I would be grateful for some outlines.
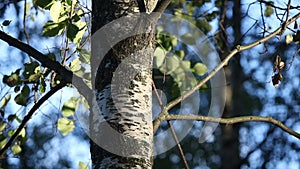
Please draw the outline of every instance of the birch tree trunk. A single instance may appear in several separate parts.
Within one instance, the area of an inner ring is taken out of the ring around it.
[[[154,8],[156,4],[156,0],[145,0],[145,2],[133,0],[93,0],[92,7],[92,33],[95,35],[98,30],[112,21],[122,17],[129,20],[115,25],[111,29],[117,31],[114,33],[126,34],[138,29],[148,29],[146,33],[136,35],[120,40],[117,44],[113,44],[102,59],[98,54],[104,51],[94,47],[98,42],[105,45],[110,44],[110,40],[113,35],[106,35],[107,38],[96,39],[92,40],[92,55],[91,62],[93,79],[95,79],[93,86],[96,101],[93,106],[90,118],[90,130],[91,144],[90,149],[93,168],[152,168],[153,162],[153,138],[152,115],[152,65],[154,46],[153,26],[149,24],[145,26],[140,26],[143,22],[143,18],[134,16],[140,12],[151,12]],[[135,24],[128,23],[133,21]],[[95,65],[92,63],[100,63]]]

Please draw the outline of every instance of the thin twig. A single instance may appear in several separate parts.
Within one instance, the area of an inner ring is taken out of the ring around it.
[[[286,11],[287,9],[288,8],[284,8],[277,6],[275,6],[274,3],[273,3],[269,1],[262,0],[258,0],[258,2],[260,2],[272,7],[276,9],[282,10]],[[300,9],[300,6],[290,6],[290,9]]]
[[[189,166],[186,159],[182,148],[180,144],[177,136],[172,124],[170,120],[167,120],[167,122],[171,130],[172,135],[174,140],[176,143],[180,154],[184,163],[186,169],[189,169]],[[163,103],[159,95],[156,87],[154,81],[152,81],[152,85],[156,96],[158,100],[160,107],[163,108]]]
[[[291,67],[294,61],[296,56],[300,53],[300,47],[294,54],[291,61],[289,62],[289,66],[286,70],[288,71]]]
[[[153,129],[154,133],[156,132],[161,122],[165,120],[165,118],[168,114],[168,111],[173,107],[188,97],[193,93],[198,90],[201,86],[211,79],[219,70],[223,68],[234,55],[240,52],[251,48],[261,44],[281,33],[282,29],[282,27],[277,28],[275,31],[263,38],[247,45],[246,46],[242,46],[238,45],[231,51],[221,63],[217,66],[191,90],[186,92],[185,94],[172,101],[168,104],[165,107],[159,115],[157,119],[153,122]],[[290,24],[299,18],[300,18],[300,12],[286,22],[286,26]]]
[[[27,123],[31,118],[36,110],[46,101],[54,94],[59,90],[63,88],[68,83],[64,83],[62,82],[53,88],[48,92],[39,100],[33,106],[28,113],[24,118],[16,131],[10,138],[8,142],[5,145],[0,151],[0,155],[2,155],[12,144],[16,138],[20,133],[24,127],[25,127]]]
[[[165,120],[194,120],[203,121],[212,122],[229,125],[230,124],[232,124],[244,122],[267,122],[275,125],[280,128],[284,131],[294,136],[299,139],[300,139],[300,133],[298,133],[293,130],[285,125],[281,122],[271,117],[253,116],[244,116],[228,118],[219,118],[206,116],[202,116],[193,114],[169,114],[165,116]]]

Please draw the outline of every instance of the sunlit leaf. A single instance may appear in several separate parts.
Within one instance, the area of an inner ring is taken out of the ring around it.
[[[21,153],[22,150],[20,146],[16,144],[14,146],[13,145],[11,149],[14,155],[16,155],[20,153]]]
[[[79,53],[79,60],[84,63],[89,64],[90,62],[91,52],[85,49],[81,49]]]
[[[4,122],[3,121],[0,125],[0,132],[2,135],[2,132],[5,128],[6,127],[6,123]]]
[[[70,70],[74,71],[72,72],[79,71],[81,68],[81,60],[80,62],[79,58],[74,59],[72,62],[71,62],[69,66],[70,68]]]
[[[11,94],[9,94],[1,100],[1,108],[4,108],[7,104],[11,98]]]
[[[55,1],[51,7],[50,10],[50,16],[51,16],[53,21],[55,22],[59,22],[58,21],[60,15],[61,7],[61,2],[59,1]]]
[[[0,149],[2,149],[5,145],[8,139],[9,138],[4,138],[4,139],[0,141]]]
[[[175,54],[179,57],[177,58],[183,59],[185,55],[185,54],[184,50],[178,50],[180,51],[175,51]]]
[[[289,43],[293,42],[293,35],[291,34],[287,34],[285,38],[286,38],[286,44],[291,44]]]
[[[196,63],[193,68],[195,74],[196,74],[200,76],[204,75],[207,71],[207,67],[202,63]]]
[[[59,130],[61,131],[63,136],[67,135],[68,133],[72,132],[75,126],[74,127],[74,122],[72,120],[62,117],[64,118],[59,118],[57,124],[58,131]]]
[[[88,165],[84,164],[86,163],[80,162],[79,161],[78,168],[79,169],[89,169]]]
[[[75,44],[79,45],[83,37],[85,32],[86,32],[87,28],[87,26],[86,22],[78,22],[75,24],[79,29],[79,30],[75,37],[73,41]]]
[[[74,97],[70,98],[66,103],[65,102],[62,108],[62,113],[65,117],[72,116],[74,115],[76,107],[78,106],[78,98],[75,98]]]
[[[172,46],[176,46],[178,42],[178,39],[175,37],[171,37],[171,42]]]
[[[189,60],[185,60],[181,62],[183,66],[187,69],[190,69],[191,65],[191,62]]]

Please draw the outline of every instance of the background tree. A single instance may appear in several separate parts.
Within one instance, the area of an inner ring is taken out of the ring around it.
[[[250,121],[262,121],[274,123],[277,127],[264,123],[244,123],[238,126],[226,125],[217,129],[214,136],[206,143],[198,144],[199,128],[204,124],[198,121],[190,134],[181,143],[185,156],[179,156],[176,148],[156,157],[154,166],[160,168],[203,167],[216,168],[224,167],[259,168],[272,168],[289,165],[297,167],[299,159],[299,141],[294,138],[300,136],[285,126],[297,131],[299,127],[297,121],[299,117],[297,89],[298,81],[297,61],[299,36],[297,21],[299,9],[296,2],[288,0],[284,2],[280,1],[217,1],[172,1],[165,11],[186,19],[196,25],[214,41],[219,50],[223,61],[217,69],[218,70],[228,63],[230,68],[227,80],[231,79],[227,86],[229,95],[224,117],[242,116],[240,118],[226,119],[217,119],[204,116],[190,116],[176,115],[177,107],[164,107],[163,112],[169,111],[168,115],[154,121],[154,131],[163,120],[172,120],[195,119],[201,121],[213,121],[227,124]],[[89,31],[87,22],[93,22],[102,17],[93,17],[104,13],[99,12],[90,17],[90,10],[84,2],[70,1],[37,1],[32,2],[20,1],[13,2],[9,1],[1,4],[1,14],[5,14],[14,7],[18,16],[22,20],[15,19],[11,21],[7,16],[2,16],[3,20],[0,35],[1,39],[11,45],[27,53],[29,57],[22,52],[23,59],[13,52],[9,53],[10,58],[18,58],[17,62],[13,61],[2,62],[0,69],[3,74],[1,115],[2,119],[0,144],[2,157],[1,164],[3,168],[14,165],[27,167],[38,166],[35,162],[29,164],[25,162],[25,158],[33,159],[28,152],[40,149],[33,146],[32,142],[39,142],[45,151],[54,150],[51,146],[44,146],[54,139],[35,139],[37,131],[28,128],[23,129],[31,118],[36,121],[37,116],[31,117],[44,102],[51,103],[49,97],[54,93],[73,81],[73,85],[83,94],[87,101],[91,103],[91,99],[88,95],[89,88],[84,81],[89,81],[91,76],[85,69],[85,64],[89,64],[89,52],[83,46]],[[56,128],[64,135],[75,135],[80,136],[83,131],[74,127],[77,123],[74,113],[83,97],[65,98],[59,107],[61,113],[56,109],[55,113],[38,111],[42,120],[48,122],[49,126],[55,133]],[[191,57],[191,51],[181,43],[176,43],[166,36],[156,36],[156,50],[160,48],[169,53],[175,53],[175,56],[183,60],[191,60],[191,71],[196,63]],[[172,78],[163,71],[154,73],[154,81],[158,89],[170,89],[168,99],[170,103],[177,97],[181,79]],[[197,90],[205,83],[208,88],[210,84],[206,83],[215,72],[211,71],[204,76],[199,76]],[[47,168],[62,166],[68,167],[67,160],[62,157],[51,165],[39,164]],[[50,21],[43,19],[44,28],[39,27],[37,23],[43,11],[50,11]],[[273,60],[278,54],[285,64],[285,68],[281,69],[280,62],[274,65]],[[231,162],[226,161],[227,153],[234,151],[235,157]],[[116,50],[122,54],[122,46],[131,45],[125,41],[119,44]],[[201,99],[209,101],[210,96],[208,91],[201,93]],[[115,18],[110,20],[97,22],[93,31]],[[102,6],[106,10],[118,12],[125,6],[115,9]],[[8,33],[34,47],[21,43],[5,33]],[[134,1],[132,5],[133,9],[140,9],[141,5]],[[47,47],[41,46],[35,39],[47,42]],[[13,103],[20,105],[22,111],[18,111],[13,107]],[[209,104],[199,106],[203,112],[208,109]],[[103,159],[92,155],[92,160],[98,164],[96,159]],[[37,153],[40,159],[46,158],[50,155],[41,155]],[[168,128],[163,122],[160,131]],[[158,77],[162,77],[168,80],[163,82]],[[285,134],[280,128],[293,135]],[[271,115],[274,119],[263,117]],[[187,161],[187,163],[181,162],[180,158]],[[169,1],[160,1],[161,5]],[[35,32],[44,32],[42,36]],[[201,92],[208,89],[203,86]],[[83,167],[84,163],[80,162],[79,166]],[[39,126],[41,131],[46,127]],[[5,63],[11,63],[6,68]],[[145,45],[144,40],[140,47]],[[138,52],[137,48],[131,49]],[[114,55],[112,50],[109,55]],[[30,22],[29,18],[35,19]],[[22,27],[27,28],[22,31]],[[256,115],[251,117],[246,115]]]

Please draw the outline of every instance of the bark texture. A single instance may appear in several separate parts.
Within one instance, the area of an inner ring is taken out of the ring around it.
[[[96,101],[90,117],[90,122],[91,152],[93,168],[152,168],[153,144],[152,109],[152,85],[152,64],[154,48],[154,37],[152,33],[153,28],[151,24],[143,22],[143,18],[134,15],[145,10],[149,13],[155,8],[156,1],[150,0],[143,1],[137,0],[93,0],[92,7],[93,18],[92,21],[92,33],[95,34],[98,29],[119,18],[124,17],[135,24],[127,22],[121,24],[115,24],[111,29],[122,34],[130,33],[139,29],[147,29],[147,33],[140,34],[120,40],[117,44],[113,44],[103,58],[99,58],[98,54],[101,49],[92,49],[92,63],[100,63],[91,68],[95,81],[93,87],[95,91]],[[114,35],[107,35],[107,38],[93,40],[92,43],[107,41],[108,42],[103,44],[110,44],[110,39],[114,39]],[[143,4],[145,8],[142,8]]]

